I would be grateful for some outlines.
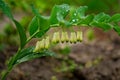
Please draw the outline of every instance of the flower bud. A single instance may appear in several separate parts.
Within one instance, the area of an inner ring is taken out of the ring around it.
[[[63,44],[66,39],[65,36],[65,32],[62,32],[61,39],[61,41]]]
[[[56,32],[56,43],[60,42],[60,33],[58,32]]]
[[[70,43],[76,43],[77,39],[76,37],[76,33],[75,32],[71,32],[70,39]]]
[[[77,41],[78,41],[82,42],[83,36],[82,31],[77,31]]]
[[[53,35],[53,37],[52,42],[55,43],[57,42],[56,37],[56,31]]]
[[[76,43],[77,41],[76,33],[74,31],[73,33],[73,43]]]
[[[45,48],[45,39],[41,39],[43,40],[39,42],[41,43],[40,46],[41,50]]]
[[[73,35],[74,37],[74,32],[71,32],[70,35],[70,43],[73,43],[74,41],[73,37],[74,39]]]
[[[45,49],[48,49],[50,45],[50,40],[48,36],[45,40]]]
[[[39,52],[40,50],[40,41],[37,41],[35,48],[33,51],[34,52]]]
[[[65,32],[65,41],[68,42],[69,40],[69,38],[67,32]]]

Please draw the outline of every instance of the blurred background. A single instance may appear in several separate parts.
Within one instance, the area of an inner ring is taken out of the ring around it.
[[[58,58],[50,57],[43,57],[38,59],[23,63],[14,68],[12,72],[8,76],[7,80],[120,80],[120,38],[117,33],[111,30],[112,31],[105,32],[100,29],[96,28],[92,29],[83,27],[82,29],[84,33],[84,39],[82,43],[78,43],[73,45],[66,46],[66,44],[58,45],[52,48],[52,50],[58,54]],[[33,0],[4,0],[9,6],[10,7],[15,18],[15,19],[19,21],[25,29],[28,34],[28,23],[30,22],[34,15],[32,12],[30,5],[32,4],[37,8],[38,8],[41,15],[50,15],[53,6],[57,4],[69,4],[71,7],[88,6],[88,9],[87,14],[92,13],[96,14],[102,12],[104,12],[110,15],[112,15],[116,13],[120,13],[120,0]],[[0,11],[0,73],[6,66],[6,60],[7,60],[13,55],[14,55],[17,50],[19,43],[19,39],[18,34],[15,28],[13,23]],[[31,45],[35,44],[35,40],[31,41],[29,45]]]

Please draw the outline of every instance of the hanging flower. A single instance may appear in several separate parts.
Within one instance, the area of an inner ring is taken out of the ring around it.
[[[68,42],[69,40],[68,34],[69,33],[65,32],[65,41]]]
[[[35,48],[33,52],[39,52],[40,50],[40,43],[41,45],[40,41],[37,41]]]
[[[50,40],[48,36],[45,40],[45,49],[48,49],[50,45]]]
[[[52,43],[56,43],[58,41],[56,40],[57,34],[56,36],[57,32],[56,32],[53,34]]]
[[[60,41],[60,33],[58,32],[56,32],[56,43],[59,43]]]
[[[61,39],[61,41],[63,44],[66,38],[65,37],[65,32],[62,32]]]
[[[82,42],[83,38],[83,36],[82,31],[77,31],[77,41]]]
[[[75,32],[71,32],[70,39],[70,43],[76,43],[77,39],[76,38],[76,33]]]
[[[42,51],[45,47],[45,39],[42,39],[40,46],[40,47]]]

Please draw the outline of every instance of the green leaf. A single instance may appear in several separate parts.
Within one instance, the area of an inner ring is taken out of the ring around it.
[[[85,17],[85,13],[88,8],[87,6],[83,6],[79,7],[76,11],[76,13],[80,19]]]
[[[39,13],[38,9],[36,9],[32,4],[31,7],[32,11],[37,17],[41,17],[41,15]]]
[[[120,14],[116,14],[112,16],[110,20],[110,22],[120,22]]]
[[[35,16],[32,20],[29,25],[29,32],[31,37],[36,31],[38,31],[40,32],[33,37],[40,37],[46,33],[49,29],[50,28],[49,21],[49,17],[41,16],[38,11],[39,10],[35,9],[32,5],[33,14],[34,12]]]
[[[102,22],[91,22],[90,24],[91,26],[95,26],[99,28],[101,28],[105,31],[107,31],[113,28],[113,26],[111,24]]]
[[[17,60],[22,58],[27,55],[31,53],[33,53],[33,51],[34,47],[31,47],[23,49],[21,52],[19,52],[12,57],[10,59],[7,64],[8,66],[8,68],[12,68],[16,63]]]
[[[81,19],[81,20],[78,24],[78,25],[83,24],[87,25],[88,26],[91,21],[92,23],[92,21],[94,17],[93,15],[87,15],[85,18]]]
[[[82,6],[77,9],[72,11],[70,18],[70,22],[76,24],[80,23],[81,19],[84,19],[85,17],[85,13],[88,7],[86,6]]]
[[[20,36],[20,41],[21,45],[20,45],[22,49],[26,43],[27,38],[25,32],[24,28],[22,27],[20,23],[15,20],[13,20],[16,26]]]
[[[44,17],[40,18],[35,16],[32,20],[29,25],[29,32],[31,36],[37,31],[39,30],[39,33],[34,37],[40,37],[46,33],[48,31],[50,27],[49,23],[48,18]]]
[[[28,47],[30,48],[26,48],[22,50],[22,51],[17,54],[17,57],[15,54],[15,56],[10,59],[12,60],[9,60],[8,64],[8,68],[17,64],[27,61],[37,58],[45,56],[55,56],[55,53],[51,51],[47,50],[45,50],[39,53],[35,53],[33,52],[34,48],[35,47]],[[13,58],[14,58],[14,59],[13,60]]]
[[[120,26],[119,25],[115,25],[113,29],[120,35]]]
[[[0,0],[0,7],[5,15],[7,16],[12,20],[13,20],[13,16],[10,9],[7,4],[5,4],[3,0]]]
[[[45,56],[55,56],[55,53],[51,51],[46,50],[48,51],[44,51],[39,53],[33,53],[33,51],[28,54],[20,59],[18,59],[16,63],[18,64],[23,62],[27,61],[38,58]]]
[[[30,35],[33,35],[38,29],[38,20],[36,16],[34,17],[33,18],[29,24],[29,31]]]
[[[61,4],[63,5],[55,5],[52,10],[50,17],[50,21],[49,19],[51,25],[56,24],[59,22],[65,23],[63,22],[65,22],[64,19],[67,15],[69,12],[69,5],[65,4]]]
[[[96,15],[93,20],[97,22],[109,22],[110,18],[110,16],[104,13],[100,13]]]
[[[23,48],[26,42],[26,38],[27,40],[25,32],[22,26],[14,19],[10,10],[10,9],[7,4],[6,4],[1,0],[0,1],[0,7],[4,13],[5,14],[14,22],[16,26],[20,36],[20,45],[21,43],[20,47]]]
[[[20,53],[19,52],[16,58],[17,60],[23,58],[25,56],[30,55],[28,54],[33,53],[34,47],[33,46],[31,47],[23,49]]]

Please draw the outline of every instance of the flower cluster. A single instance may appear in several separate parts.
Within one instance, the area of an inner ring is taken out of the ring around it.
[[[71,32],[69,36],[67,31],[66,33],[65,30],[63,33],[62,31],[60,35],[60,32],[55,32],[53,35],[52,39],[48,38],[50,37],[48,36],[40,41],[39,40],[36,44],[36,48],[35,46],[34,52],[40,52],[41,51],[49,48],[51,43],[56,43],[54,44],[59,43],[66,43],[70,42],[71,43],[82,42],[83,36],[82,31],[72,32]]]

